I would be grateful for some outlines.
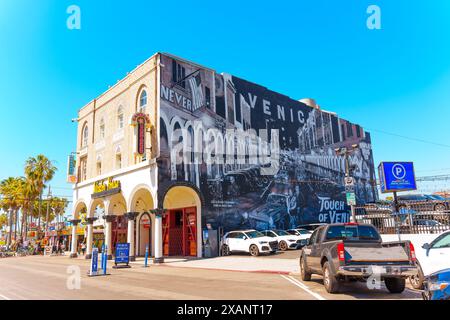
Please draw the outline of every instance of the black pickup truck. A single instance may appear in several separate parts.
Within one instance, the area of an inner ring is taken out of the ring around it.
[[[300,262],[301,280],[310,282],[312,273],[322,275],[325,288],[330,293],[338,293],[340,283],[344,281],[371,281],[375,280],[384,281],[387,288],[391,293],[402,293],[405,288],[405,279],[417,272],[415,251],[411,242],[407,241],[383,243],[378,231],[373,225],[349,223],[345,224],[332,224],[321,226],[315,230],[306,246],[302,248],[300,255]]]

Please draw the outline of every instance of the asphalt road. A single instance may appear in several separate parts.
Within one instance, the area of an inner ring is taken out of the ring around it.
[[[205,300],[209,299],[238,300],[254,299],[263,300],[360,299],[421,299],[420,293],[408,288],[403,294],[389,294],[385,288],[370,290],[362,283],[353,283],[343,286],[341,293],[333,295],[326,293],[320,277],[314,277],[313,281],[302,283],[297,275],[286,275],[266,273],[256,273],[172,267],[168,265],[144,267],[136,264],[129,269],[111,269],[109,264],[109,276],[88,277],[89,261],[81,259],[70,259],[64,256],[60,257],[29,256],[25,257],[0,259],[0,300],[16,300],[31,299],[35,300],[60,299],[76,300],[81,299],[123,299],[127,300],[150,299]],[[79,279],[79,288],[76,287]]]

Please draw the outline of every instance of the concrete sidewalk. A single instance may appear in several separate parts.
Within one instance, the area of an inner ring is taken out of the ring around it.
[[[265,257],[235,256],[230,256],[199,259],[173,258],[165,258],[164,266],[194,268],[216,270],[236,271],[245,272],[272,273],[283,274],[300,273],[298,258],[279,258]],[[144,265],[144,258],[138,258],[131,264]],[[152,264],[149,258],[149,265]]]

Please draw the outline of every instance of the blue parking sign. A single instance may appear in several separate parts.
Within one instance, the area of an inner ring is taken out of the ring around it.
[[[409,191],[417,189],[414,171],[414,167],[412,162],[381,162],[378,168],[379,172],[380,184],[381,192],[385,193],[403,191]]]

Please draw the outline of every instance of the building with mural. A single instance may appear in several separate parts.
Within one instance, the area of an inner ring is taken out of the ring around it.
[[[336,148],[358,146],[349,158],[356,184],[356,196],[359,203],[371,202],[377,199],[377,194],[370,136],[363,128],[322,109],[311,99],[295,100],[262,86],[225,73],[220,74],[211,69],[169,54],[158,53],[142,64],[106,92],[79,111],[77,152],[69,160],[68,181],[74,183],[74,230],[81,214],[86,213],[86,238],[90,254],[95,232],[108,247],[109,254],[113,255],[115,243],[130,242],[130,256],[143,255],[147,246],[158,262],[165,256],[204,256],[205,229],[223,232],[234,229],[253,228],[257,229],[278,228],[286,229],[307,223],[349,221],[349,209],[345,202],[344,176],[345,172],[345,159],[334,152]]]

